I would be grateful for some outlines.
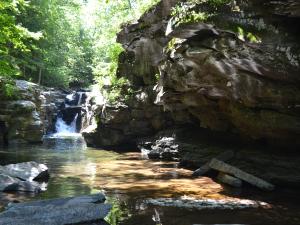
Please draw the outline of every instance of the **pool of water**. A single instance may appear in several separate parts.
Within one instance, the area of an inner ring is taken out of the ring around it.
[[[47,186],[47,191],[38,194],[10,193],[0,193],[0,207],[4,207],[8,202],[15,201],[21,202],[39,199],[44,199],[82,195],[100,192],[105,192],[108,202],[113,203],[113,210],[106,220],[112,225],[120,224],[125,225],[155,225],[159,224],[168,225],[224,224],[300,224],[300,216],[299,195],[296,190],[279,190],[269,193],[247,188],[243,189],[235,189],[220,185],[207,177],[191,179],[192,171],[178,168],[176,162],[151,161],[142,158],[141,154],[135,151],[123,153],[91,148],[84,149],[75,147],[65,150],[44,146],[18,146],[0,149],[0,165],[29,161],[35,161],[46,164],[49,168],[51,176]],[[249,200],[262,206],[246,208],[222,208],[223,203],[233,202],[238,205],[245,200]],[[188,207],[182,203],[189,203],[200,201],[216,201],[222,207],[213,207],[195,206]],[[172,205],[164,204],[154,204],[165,199],[169,201],[183,199],[181,203]]]

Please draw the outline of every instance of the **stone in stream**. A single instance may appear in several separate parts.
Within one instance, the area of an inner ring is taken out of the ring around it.
[[[103,220],[107,215],[111,209],[111,204],[104,204],[105,196],[101,193],[97,194],[84,196],[64,198],[58,199],[46,200],[24,203],[13,203],[8,206],[6,211],[2,212],[0,215],[0,225],[32,225],[49,224],[53,225],[76,224],[81,224],[91,222],[96,222],[102,224]]]
[[[41,191],[40,184],[36,182],[32,181],[33,182],[27,181],[21,181],[21,180],[17,178],[11,177],[8,175],[4,174],[0,174],[0,191],[4,191],[9,192],[13,191],[30,192],[39,192]]]
[[[174,207],[194,209],[203,210],[211,209],[226,210],[254,208],[267,208],[271,206],[269,204],[265,202],[249,200],[245,199],[209,199],[203,198],[205,199],[199,199],[191,197],[181,196],[183,197],[173,198],[164,198],[150,199],[146,199],[145,202],[151,205],[166,207]]]
[[[217,177],[217,180],[223,183],[227,184],[231,186],[237,187],[241,187],[242,185],[242,181],[239,179],[224,173],[219,173]]]
[[[192,176],[201,176],[207,173],[211,170],[211,169],[210,165],[209,167],[210,161],[208,162],[193,172]],[[226,151],[216,156],[215,158],[219,160],[225,161],[229,160],[234,157],[234,152],[232,151]]]
[[[18,178],[25,181],[31,181],[36,180],[47,179],[49,176],[48,169],[46,165],[31,161],[32,162],[26,162],[14,164],[10,164],[5,166],[0,166],[0,174],[4,174],[8,175],[12,177]]]
[[[235,167],[223,162],[215,158],[210,161],[209,166],[213,169],[217,170],[221,172],[226,173],[233,175],[238,178],[251,184],[254,186],[255,186],[264,190],[273,190],[275,186],[259,178],[254,176]]]

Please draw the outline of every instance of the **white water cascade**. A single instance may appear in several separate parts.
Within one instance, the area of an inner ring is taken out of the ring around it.
[[[77,131],[82,127],[77,124],[82,124],[82,109],[88,108],[83,106],[83,98],[84,92],[73,93],[68,95],[67,94],[64,106],[58,114],[55,125],[55,133],[49,135],[45,135],[43,139],[44,145],[51,148],[58,150],[81,150],[86,148],[86,143],[82,135]],[[79,111],[75,115],[71,123],[64,120],[66,114],[71,117],[76,110]]]
[[[72,134],[76,133],[76,123],[78,116],[78,114],[77,113],[70,125],[67,125],[65,121],[60,117],[59,119],[58,117],[55,125],[56,131],[57,136],[58,135],[65,135]]]

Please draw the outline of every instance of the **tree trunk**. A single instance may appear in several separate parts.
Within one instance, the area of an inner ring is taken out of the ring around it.
[[[128,4],[130,9],[132,9],[132,7],[131,0],[128,0]]]
[[[40,85],[41,84],[42,74],[42,70],[43,69],[39,68],[39,73],[38,84]]]
[[[23,75],[25,79],[26,77],[26,68],[24,64],[23,66]]]

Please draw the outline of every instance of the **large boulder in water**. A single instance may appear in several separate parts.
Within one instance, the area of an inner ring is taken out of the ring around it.
[[[43,179],[48,178],[49,174],[48,172],[48,168],[46,165],[37,163],[37,162],[32,161],[30,162],[26,162],[14,164],[10,164],[5,166],[0,166],[0,172],[1,174],[5,174],[22,180],[28,181],[39,180]]]
[[[104,205],[105,197],[102,193],[93,195],[65,198],[39,201],[24,203],[13,204],[9,205],[7,210],[0,214],[0,219],[1,225],[32,225],[49,224],[53,225],[76,224],[84,224],[97,221],[97,224],[105,224],[103,220],[107,215],[111,209],[111,205],[105,203]]]
[[[35,162],[23,162],[25,163],[11,164],[4,166],[0,166],[0,191],[5,191],[10,192],[14,191],[27,192],[39,192],[43,190],[43,185],[35,181],[47,180],[49,176],[48,169],[46,165]]]

